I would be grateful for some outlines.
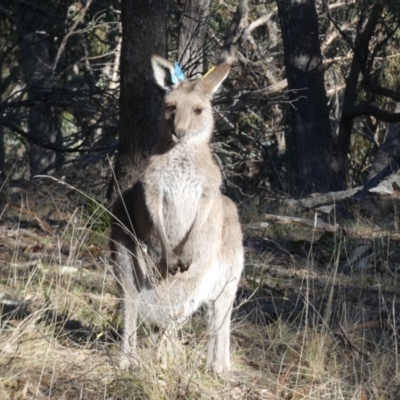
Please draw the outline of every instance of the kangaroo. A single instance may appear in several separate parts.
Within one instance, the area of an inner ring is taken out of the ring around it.
[[[243,253],[242,234],[236,207],[232,201],[221,193],[221,172],[213,160],[210,144],[213,129],[212,96],[222,83],[228,74],[230,66],[228,62],[219,64],[201,79],[194,81],[185,81],[170,62],[161,57],[153,55],[151,62],[155,81],[165,91],[164,112],[157,134],[157,141],[138,182],[118,198],[112,208],[112,224],[110,246],[114,271],[120,286],[124,312],[124,329],[120,365],[122,369],[138,362],[135,351],[137,322],[138,316],[163,328],[168,328],[173,322],[182,324],[202,305],[206,305],[209,338],[207,364],[208,368],[220,374],[230,370],[230,323],[232,308],[243,266]]]

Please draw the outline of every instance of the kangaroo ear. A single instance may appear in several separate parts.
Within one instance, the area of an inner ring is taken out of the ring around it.
[[[210,95],[214,94],[219,88],[222,83],[228,75],[230,68],[230,64],[226,62],[219,64],[204,75],[200,82],[201,87],[204,93]]]
[[[181,71],[179,67],[179,69],[181,76],[176,75],[177,71],[177,67],[172,65],[169,61],[157,55],[152,55],[151,61],[154,77],[158,85],[164,90],[169,91],[173,88],[178,87],[180,81],[184,79]]]

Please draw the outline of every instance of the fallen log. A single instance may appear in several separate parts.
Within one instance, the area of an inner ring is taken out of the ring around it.
[[[316,217],[314,220],[310,220],[296,217],[286,216],[281,216],[269,214],[264,214],[263,219],[268,222],[274,222],[282,224],[288,224],[304,226],[310,228],[327,232],[336,232],[341,227],[337,224],[334,225],[319,221]]]
[[[248,229],[255,230],[263,230],[270,226],[271,225],[267,222],[254,222],[256,223],[242,224],[242,229],[244,230]]]
[[[342,226],[338,224],[330,224],[320,221],[316,218],[312,220],[295,217],[264,214],[262,217],[264,221],[272,223],[296,225],[324,232],[341,232],[362,238],[375,239],[386,237],[389,237],[393,240],[400,240],[400,234],[381,230],[372,230],[365,226],[361,232],[359,228],[354,228],[347,226]],[[261,229],[256,227],[262,226],[262,222],[258,222],[246,225],[250,229]],[[254,228],[251,227],[252,224]]]
[[[319,207],[336,203],[352,197],[356,194],[363,189],[363,186],[359,186],[354,188],[342,191],[325,193],[327,194],[316,195],[298,200],[290,199],[285,200],[285,203],[292,208],[296,207],[300,207],[309,210]]]
[[[398,165],[400,162],[400,157],[392,163],[378,174],[363,185],[351,189],[318,195],[314,194],[309,197],[298,200],[290,199],[286,199],[285,202],[289,207],[294,208],[300,207],[309,210],[328,205],[333,205],[347,199],[354,199],[359,201],[365,197],[370,193],[380,195],[395,195],[395,188],[400,187],[400,175],[398,171]]]

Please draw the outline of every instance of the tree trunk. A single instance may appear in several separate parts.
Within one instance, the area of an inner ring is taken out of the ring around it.
[[[4,133],[4,129],[2,125],[0,125],[0,180],[6,177],[5,166],[5,156]]]
[[[380,18],[384,8],[384,4],[380,2],[376,2],[373,6],[366,23],[360,18],[356,35],[354,49],[354,53],[349,75],[346,80],[346,88],[344,94],[342,109],[342,114],[340,123],[337,147],[338,163],[338,168],[344,188],[346,182],[347,168],[347,159],[350,148],[353,123],[354,118],[353,113],[356,103],[358,91],[357,90],[360,74],[365,69],[369,52],[370,41],[373,35],[376,26]],[[365,9],[362,15],[366,13]]]
[[[28,114],[27,125],[28,133],[40,143],[57,143],[62,139],[60,126],[61,122],[56,113],[52,112],[51,106],[45,103],[41,99],[45,93],[49,93],[54,85],[51,68],[50,55],[54,50],[53,46],[54,42],[46,30],[46,25],[40,26],[37,16],[31,8],[27,7],[23,4],[16,2],[16,12],[18,16],[19,26],[21,57],[20,62],[23,70],[26,87],[27,98],[33,102],[37,102],[37,106],[30,109]],[[63,157],[62,154],[49,149],[45,149],[41,146],[31,142],[28,145],[28,152],[30,171],[31,177],[39,173],[48,173],[53,171],[53,167],[57,165],[61,166]],[[40,1],[35,1],[32,3],[38,5]]]
[[[179,36],[178,59],[188,77],[197,77],[204,73],[204,64],[205,40],[207,29],[207,20],[209,13],[210,0],[186,0],[181,20],[181,27]]]
[[[0,122],[0,181],[2,180],[1,179],[6,177],[5,168],[5,144],[4,139],[5,141],[4,134],[4,128],[2,124]],[[3,63],[1,59],[0,60],[0,71],[2,71]],[[2,87],[2,74],[0,74],[0,87]],[[3,100],[2,94],[0,94],[0,104],[2,104]]]
[[[115,167],[115,174],[118,184],[118,188],[110,188],[108,194],[109,198],[130,187],[138,177],[143,166],[144,160],[148,154],[154,142],[158,118],[161,106],[162,94],[154,82],[150,60],[153,53],[166,57],[167,53],[167,41],[165,0],[121,0],[122,38],[120,72],[121,81],[120,88],[120,113],[119,146]]]
[[[290,91],[290,95],[293,124],[298,161],[298,186],[299,194],[304,195],[314,192],[327,192],[338,189],[342,186],[339,181],[334,166],[334,143],[329,118],[329,112],[324,82],[324,76],[318,30],[318,19],[314,0],[277,0],[285,55],[286,74]]]
[[[380,172],[390,165],[391,162],[400,156],[400,122],[395,123],[390,123],[388,131],[387,136],[384,143],[380,146],[376,153],[374,161],[368,176],[368,180],[369,180],[376,176]],[[396,103],[394,113],[400,113],[400,103]]]

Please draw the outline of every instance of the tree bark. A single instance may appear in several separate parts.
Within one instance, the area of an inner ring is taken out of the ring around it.
[[[151,55],[156,54],[166,57],[167,53],[166,8],[165,0],[121,0],[122,37],[120,71],[121,82],[120,101],[120,114],[119,147],[115,167],[115,176],[118,183],[118,188],[110,188],[108,194],[109,198],[130,187],[138,177],[143,166],[145,158],[149,153],[154,141],[157,128],[157,123],[162,101],[162,94],[154,82],[151,66]]]
[[[327,192],[341,188],[335,168],[334,143],[329,118],[329,112],[324,82],[324,75],[318,31],[318,19],[316,11],[315,0],[277,0],[281,28],[284,47],[286,71],[290,96],[294,132],[298,161],[298,194],[305,195],[315,192]]]
[[[369,181],[371,179],[388,166],[392,161],[400,156],[400,122],[390,123],[387,135],[385,141],[376,152],[374,162],[370,170],[368,177]],[[400,113],[400,103],[397,101],[394,112],[396,113]]]
[[[201,75],[204,73],[204,65],[205,59],[204,55],[205,49],[205,40],[207,29],[207,20],[209,13],[210,0],[186,0],[181,20],[181,27],[179,35],[178,59],[188,77],[193,77]]]
[[[1,178],[5,178],[6,174],[4,170],[5,168],[5,145],[4,128],[2,124],[0,123],[0,180],[2,179]],[[0,61],[0,71],[4,70],[2,68],[3,64],[1,58]],[[2,86],[2,74],[0,74],[0,89]],[[2,103],[3,99],[1,93],[0,96],[0,104]]]
[[[358,115],[354,111],[358,92],[357,90],[359,77],[361,73],[365,69],[368,57],[370,41],[384,8],[384,4],[380,2],[376,2],[372,8],[368,21],[363,25],[361,18],[358,25],[359,28],[356,35],[354,49],[354,53],[349,75],[346,80],[346,88],[344,94],[342,109],[342,115],[340,123],[337,147],[338,157],[338,168],[342,183],[345,188],[347,169],[347,158],[350,147],[353,124],[353,119]]]
[[[19,23],[19,43],[21,51],[20,60],[24,76],[24,81],[26,88],[27,98],[33,102],[42,97],[44,93],[49,93],[56,83],[52,77],[50,55],[54,50],[54,42],[50,37],[47,23],[40,24],[36,14],[31,8],[16,2],[16,12]],[[52,112],[50,105],[42,103],[39,99],[38,106],[30,108],[27,121],[27,129],[30,135],[34,137],[38,143],[45,142],[57,144],[62,140],[60,127],[61,122],[57,114]],[[46,149],[35,143],[29,141],[28,148],[29,165],[31,178],[37,174],[52,172],[54,166],[61,167],[63,158],[61,153]],[[32,5],[38,5],[40,1],[33,1]]]

